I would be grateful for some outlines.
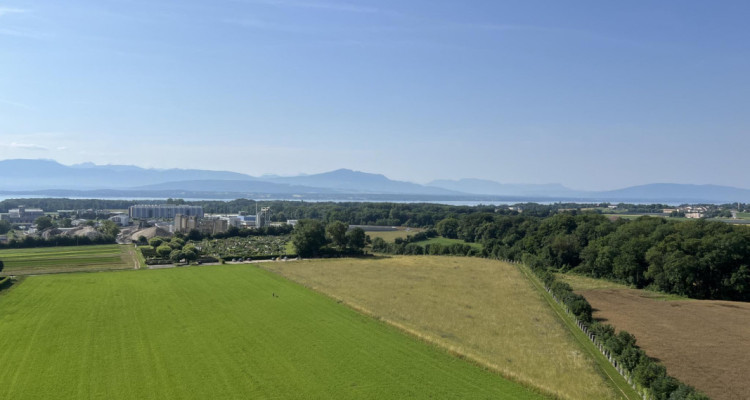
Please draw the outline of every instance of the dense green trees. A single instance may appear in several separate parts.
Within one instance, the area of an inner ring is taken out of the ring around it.
[[[459,223],[457,219],[449,217],[449,218],[444,219],[437,223],[436,229],[439,234],[444,237],[453,239],[458,238]]]
[[[322,247],[327,244],[325,226],[321,221],[307,219],[298,221],[293,231],[291,239],[298,255],[304,257],[308,257],[318,255]]]
[[[163,244],[155,248],[156,254],[160,257],[165,258],[169,257],[173,250],[171,247],[165,244]]]
[[[355,228],[348,231],[348,225],[339,221],[334,221],[326,225],[317,220],[299,220],[292,233],[292,242],[298,255],[305,257],[309,257],[323,255],[330,255],[345,254],[354,255],[361,254],[366,243],[365,232],[360,228]]]
[[[348,229],[348,225],[340,221],[334,221],[326,225],[325,230],[327,239],[333,247],[340,251],[346,249],[347,245],[347,239],[346,234]]]
[[[119,234],[120,230],[120,229],[116,223],[112,221],[108,220],[103,220],[100,225],[99,230],[103,233],[107,235],[115,237]]]
[[[38,230],[40,231],[53,227],[54,225],[51,218],[48,216],[41,216],[37,218],[36,218],[35,222],[34,222]]]
[[[9,232],[10,231],[12,226],[9,221],[5,220],[0,220],[0,235],[3,235]]]
[[[599,214],[570,212],[556,214],[546,218],[525,216],[489,215],[480,212],[457,218],[459,239],[483,243],[483,256],[521,260],[524,254],[531,254],[543,265],[561,271],[573,270],[593,277],[611,279],[641,288],[650,286],[662,291],[696,298],[750,301],[750,228],[703,220],[689,221],[676,221],[653,217],[641,217],[632,221],[621,219],[612,221]]]
[[[346,241],[348,248],[356,251],[360,251],[365,248],[366,242],[366,235],[364,230],[358,227],[356,227],[346,232]]]

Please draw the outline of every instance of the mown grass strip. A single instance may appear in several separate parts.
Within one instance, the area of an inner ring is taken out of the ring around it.
[[[556,302],[550,293],[546,291],[542,283],[525,265],[519,264],[514,264],[529,280],[544,298],[553,310],[568,329],[576,340],[582,349],[593,359],[600,370],[616,390],[624,399],[633,400],[640,400],[641,396],[637,393],[601,353],[581,329],[577,326],[573,317],[567,314],[560,304]]]
[[[0,364],[10,368],[0,368],[0,399],[27,399],[50,398],[63,399],[96,398],[119,399],[294,398],[317,399],[540,399],[544,398],[526,388],[405,335],[393,327],[360,314],[328,298],[277,275],[249,265],[235,266],[226,265],[157,270],[32,276],[0,298]]]
[[[421,339],[437,345],[453,353],[474,361],[506,377],[562,399],[616,399],[620,398],[594,363],[579,347],[547,303],[538,295],[537,290],[515,266],[495,260],[465,257],[419,256],[395,256],[369,259],[326,259],[287,263],[268,263],[261,266],[332,297],[356,309],[375,316]]]

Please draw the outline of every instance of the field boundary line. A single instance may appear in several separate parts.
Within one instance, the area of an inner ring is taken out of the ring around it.
[[[595,363],[599,368],[609,379],[617,390],[622,394],[623,398],[630,400],[640,400],[642,398],[624,379],[619,373],[611,374],[611,372],[617,372],[605,357],[597,349],[594,345],[577,326],[575,322],[562,308],[536,277],[530,272],[526,266],[520,263],[508,262],[514,264],[522,273],[542,295],[545,300],[560,319],[565,327],[570,331],[572,335],[580,345],[581,349],[585,350],[593,359]]]
[[[348,302],[344,299],[323,291],[315,287],[298,282],[275,271],[268,270],[259,265],[255,266],[274,275],[319,294],[364,316],[368,317],[393,328],[402,333],[428,345],[443,351],[457,359],[463,360],[497,375],[503,379],[520,385],[533,392],[551,399],[560,399],[564,398],[559,394],[534,385],[518,376],[508,373],[489,361],[477,356],[459,351],[453,346],[445,345],[430,336],[392,320],[376,314],[364,307]]]

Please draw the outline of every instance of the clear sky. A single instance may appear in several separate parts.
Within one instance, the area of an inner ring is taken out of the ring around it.
[[[710,183],[750,188],[750,3],[746,1],[532,1],[203,0],[70,0],[0,1],[0,158],[48,158],[69,164],[92,161],[98,164],[132,164],[146,167],[224,169],[256,175],[310,173],[349,168],[422,183],[438,178],[484,178],[506,183],[560,183],[576,189],[610,189],[655,182]]]

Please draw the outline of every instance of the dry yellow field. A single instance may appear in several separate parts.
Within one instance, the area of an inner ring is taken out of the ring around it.
[[[599,373],[593,362],[583,354],[570,334],[542,298],[515,266],[497,261],[474,258],[417,256],[402,256],[376,259],[357,259],[315,260],[287,263],[268,263],[262,266],[304,285],[338,299],[350,306],[398,327],[409,333],[483,365],[509,378],[555,397],[570,399],[605,399],[616,398],[614,391]]]

